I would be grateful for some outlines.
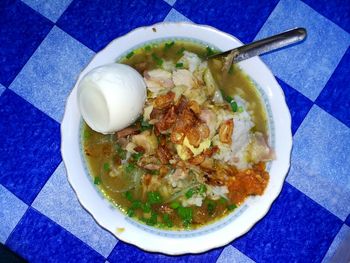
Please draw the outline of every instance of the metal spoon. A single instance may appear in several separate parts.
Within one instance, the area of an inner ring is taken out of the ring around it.
[[[248,59],[252,57],[272,51],[303,41],[306,37],[307,33],[305,28],[296,28],[273,36],[256,41],[246,45],[241,46],[237,48],[220,53],[209,56],[207,59],[219,58],[220,57],[225,57],[225,63],[224,61],[223,71],[228,71],[233,63],[236,63]]]

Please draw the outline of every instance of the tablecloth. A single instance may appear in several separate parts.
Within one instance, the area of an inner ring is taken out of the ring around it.
[[[119,0],[0,0],[0,242],[30,262],[278,262],[347,262],[345,250],[350,251],[350,109],[350,0],[232,0],[228,1],[162,0],[123,1]],[[281,193],[266,216],[246,234],[227,245],[199,255],[170,256],[146,252],[116,239],[112,234],[101,228],[81,206],[67,180],[66,173],[60,152],[60,123],[64,112],[65,102],[80,72],[96,53],[112,40],[140,26],[150,25],[163,21],[185,21],[213,26],[235,36],[246,43],[295,27],[306,27],[309,36],[304,43],[277,52],[262,56],[263,61],[269,66],[284,91],[292,117],[293,146],[290,169]]]

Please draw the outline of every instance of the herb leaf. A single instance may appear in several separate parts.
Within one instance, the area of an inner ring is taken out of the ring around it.
[[[94,184],[96,185],[100,185],[101,184],[101,180],[100,176],[96,176],[95,178],[94,176]]]
[[[154,53],[152,53],[152,57],[154,61],[155,61],[158,66],[162,66],[163,62],[164,61],[160,58]]]
[[[187,207],[180,206],[177,210],[178,215],[179,215],[183,222],[183,224],[186,228],[188,226],[192,223],[193,213],[192,209],[191,207]]]
[[[127,60],[128,59],[131,58],[134,54],[134,52],[132,51],[126,55]]]
[[[166,43],[165,44],[164,49],[167,50],[171,48],[175,43],[173,40],[172,42]]]
[[[108,163],[104,163],[103,165],[103,169],[106,173],[107,172],[110,170],[110,164]]]
[[[162,202],[162,198],[159,192],[155,191],[153,192],[147,192],[147,200],[151,205],[154,204],[160,203]]]

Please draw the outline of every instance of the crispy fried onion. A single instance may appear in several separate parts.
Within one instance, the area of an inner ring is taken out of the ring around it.
[[[219,128],[219,138],[222,143],[232,144],[232,134],[234,125],[233,124],[233,120],[231,119],[229,120],[227,120],[222,123],[221,124]]]

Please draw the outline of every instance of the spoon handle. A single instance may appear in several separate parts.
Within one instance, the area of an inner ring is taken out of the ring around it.
[[[256,41],[246,45],[241,46],[237,48],[221,53],[209,57],[207,58],[211,58],[225,56],[233,54],[232,63],[236,63],[246,59],[278,49],[304,40],[307,34],[306,29],[302,28],[296,28],[273,36]]]

